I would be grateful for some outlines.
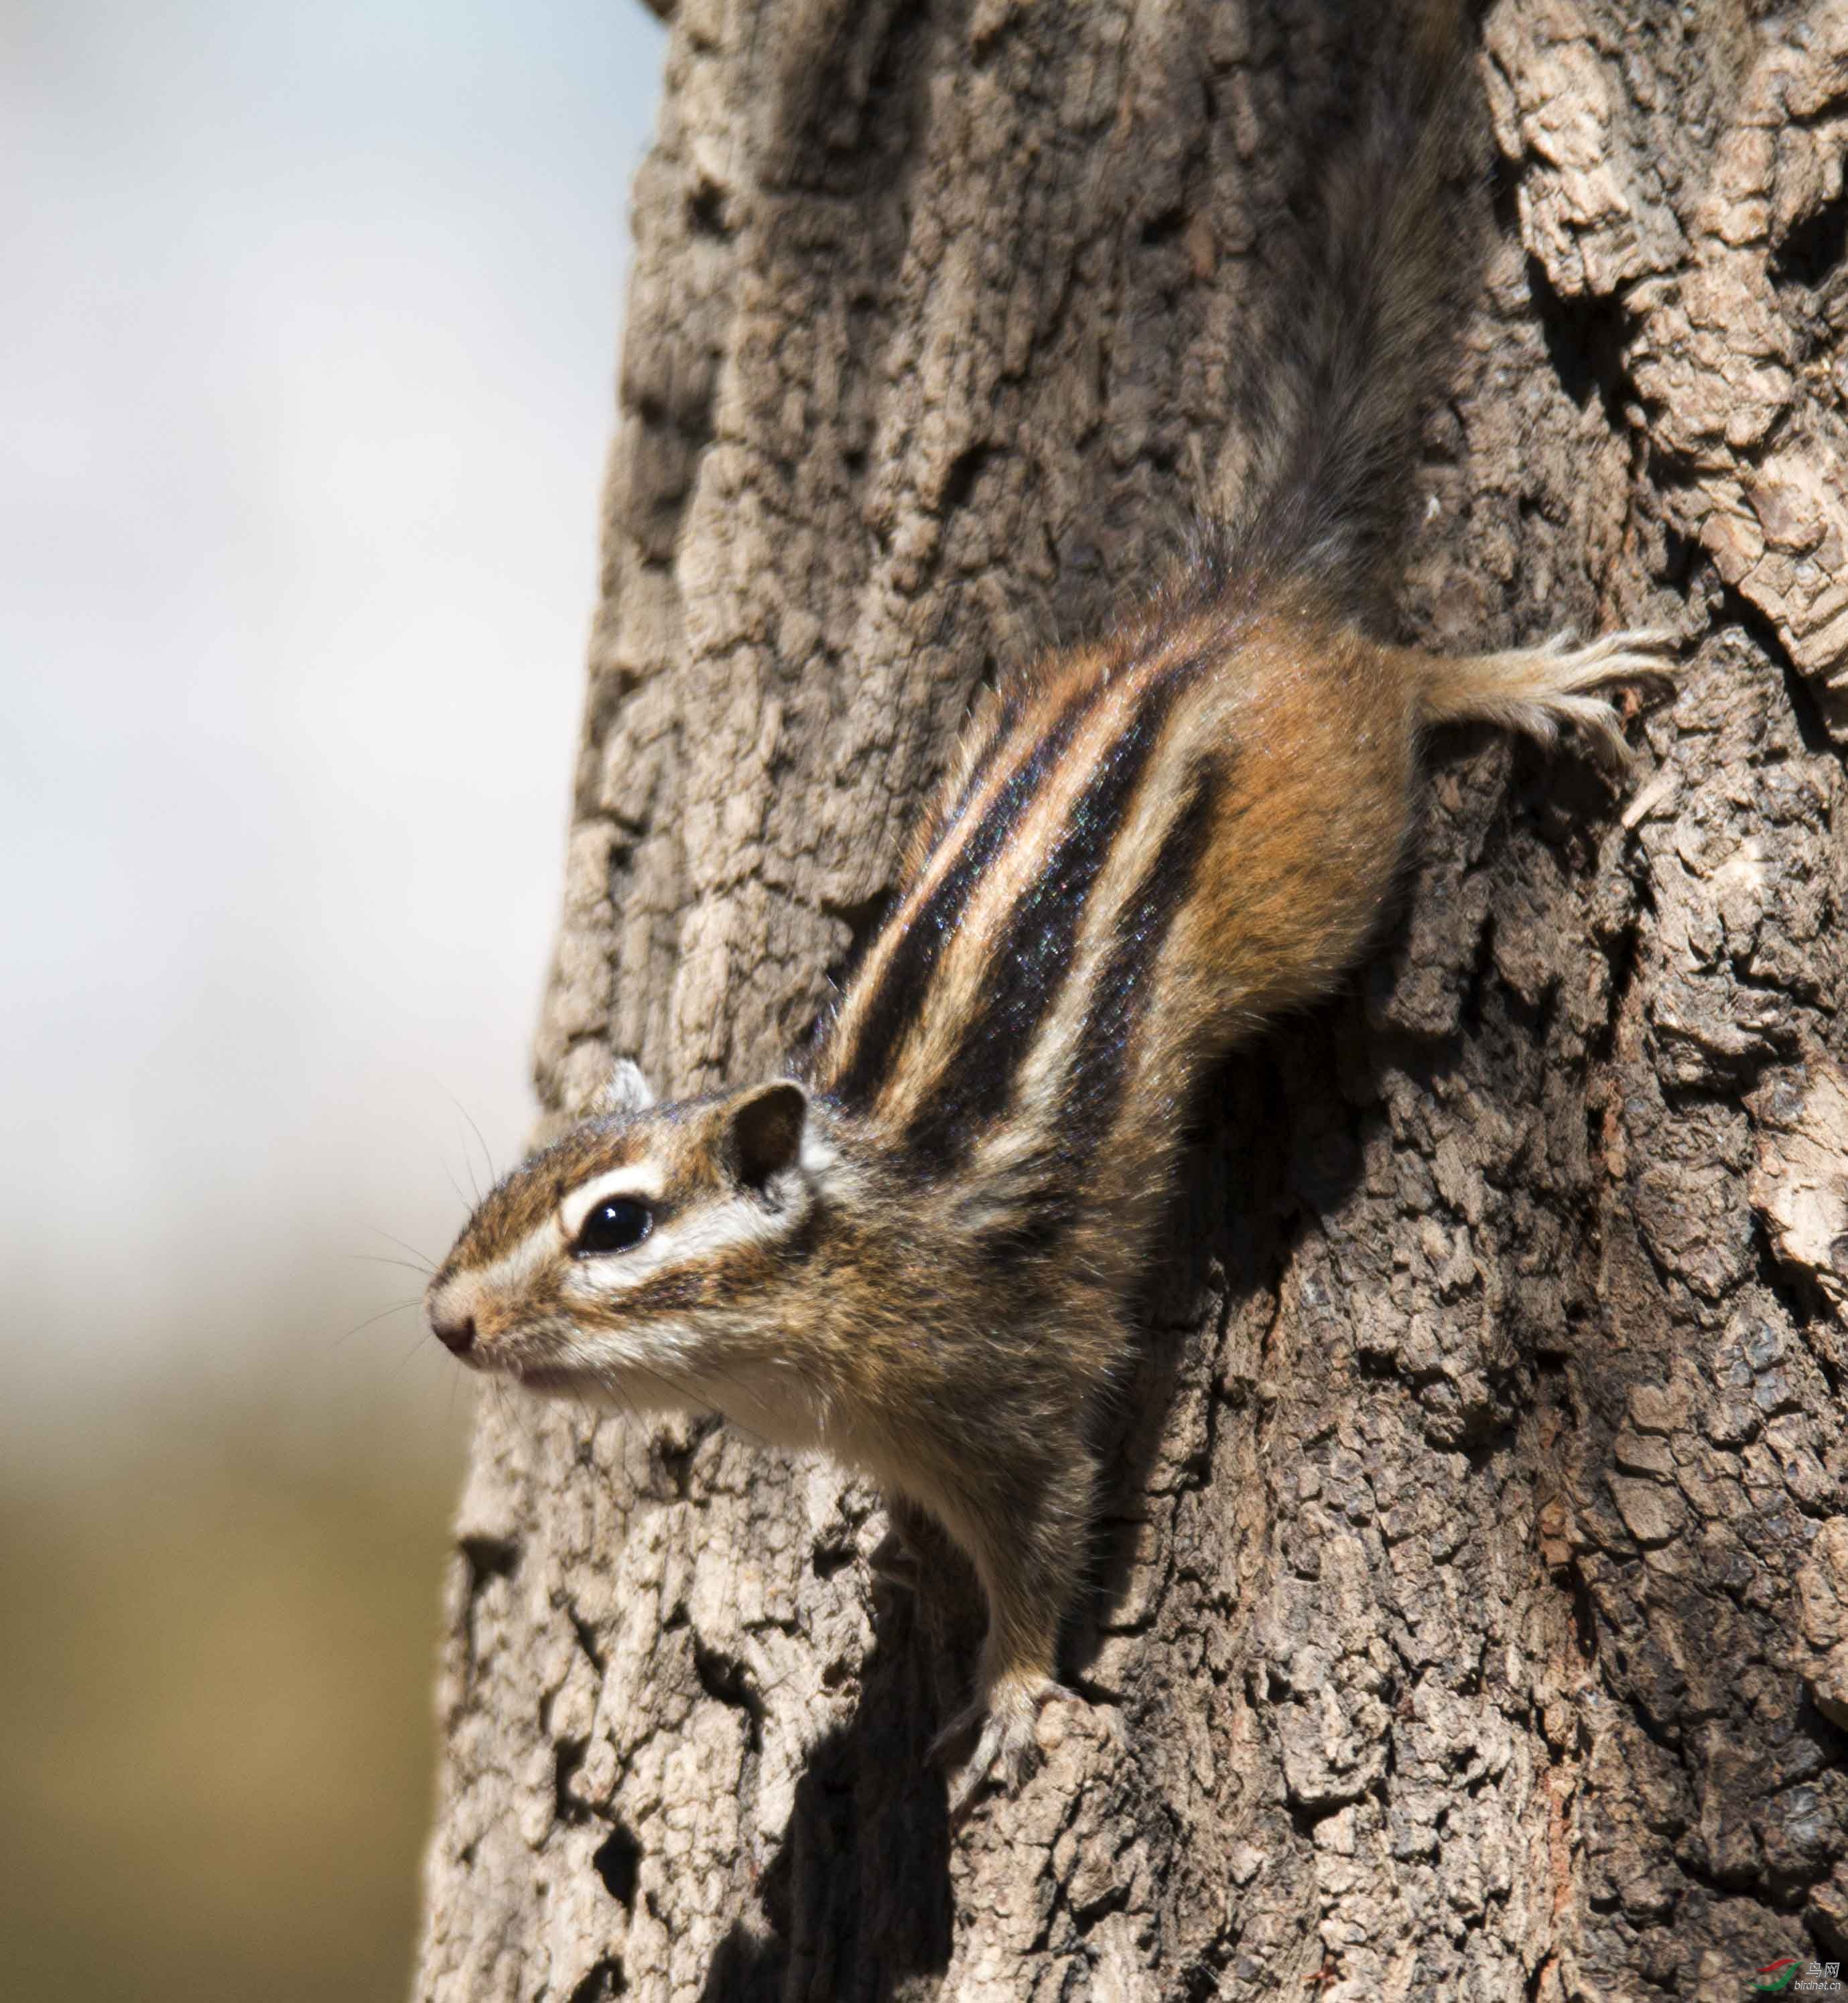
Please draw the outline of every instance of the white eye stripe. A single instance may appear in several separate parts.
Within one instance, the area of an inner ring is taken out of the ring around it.
[[[559,1221],[567,1241],[576,1239],[589,1213],[600,1203],[614,1198],[626,1198],[645,1203],[658,1201],[664,1187],[663,1173],[659,1164],[639,1163],[607,1172],[573,1190],[560,1206]]]
[[[664,1273],[709,1262],[740,1245],[772,1243],[788,1233],[807,1206],[768,1214],[755,1204],[735,1198],[682,1211],[657,1227],[635,1246],[607,1259],[576,1260],[569,1284],[583,1299],[617,1299],[626,1290]]]

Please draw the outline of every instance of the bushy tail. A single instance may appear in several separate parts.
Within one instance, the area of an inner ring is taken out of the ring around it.
[[[1407,520],[1420,428],[1450,377],[1462,317],[1478,287],[1486,231],[1480,96],[1472,61],[1473,40],[1460,0],[1384,0],[1346,11],[1353,25],[1336,129],[1325,142],[1287,255],[1278,325],[1254,369],[1256,457],[1224,554],[1236,568],[1314,576],[1334,590],[1341,612],[1361,617],[1377,608]]]

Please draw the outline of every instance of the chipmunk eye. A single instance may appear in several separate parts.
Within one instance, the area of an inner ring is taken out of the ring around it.
[[[633,1198],[614,1197],[598,1203],[587,1214],[572,1245],[573,1253],[581,1255],[621,1252],[635,1247],[649,1235],[653,1221],[652,1211],[646,1204]]]

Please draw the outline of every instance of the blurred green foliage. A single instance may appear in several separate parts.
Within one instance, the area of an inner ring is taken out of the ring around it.
[[[0,1478],[0,1928],[8,1995],[197,2003],[362,2003],[405,1995],[417,1908],[418,1855],[430,1812],[433,1736],[430,1705],[439,1596],[460,1452],[394,1456],[373,1428],[312,1449],[253,1417],[119,1452],[112,1448]]]

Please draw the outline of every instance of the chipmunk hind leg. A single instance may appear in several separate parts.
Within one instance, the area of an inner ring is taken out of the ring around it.
[[[1539,645],[1467,656],[1419,655],[1419,721],[1426,727],[1451,722],[1483,721],[1521,732],[1549,746],[1556,739],[1562,724],[1576,727],[1605,761],[1621,770],[1629,760],[1620,715],[1604,690],[1621,683],[1668,678],[1674,673],[1673,636],[1663,631],[1640,630],[1614,632],[1582,646],[1570,631],[1563,631]]]

